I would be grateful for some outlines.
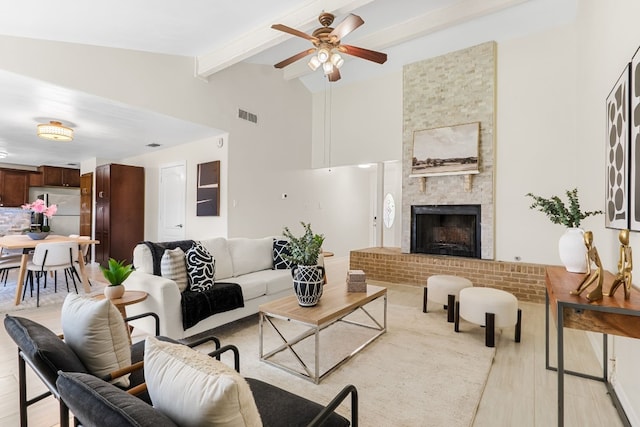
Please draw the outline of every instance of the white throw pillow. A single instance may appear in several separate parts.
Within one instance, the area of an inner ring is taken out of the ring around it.
[[[69,294],[65,299],[62,307],[61,318],[64,340],[78,356],[91,374],[101,377],[111,372],[131,365],[131,353],[128,332],[123,318],[118,309],[107,299],[99,300],[80,296],[76,294]],[[129,387],[129,375],[119,378],[114,383],[125,387]]]
[[[273,248],[273,237],[257,239],[243,238],[233,238],[228,240],[229,250],[232,259],[233,267],[233,276],[235,277],[254,272],[264,270],[272,270],[273,262],[272,252]]]
[[[229,278],[233,276],[233,267],[230,253],[229,252],[227,240],[226,238],[218,237],[219,238],[214,238],[202,240],[200,242],[216,260],[215,280],[218,281]]]
[[[232,368],[213,358],[181,344],[175,344],[161,341],[149,336],[145,343],[144,367],[145,379],[153,406],[182,427],[205,427],[209,426],[222,427],[261,426],[262,422],[250,389],[248,383]]]
[[[174,249],[166,249],[161,259],[161,276],[176,282],[180,292],[182,292],[187,288],[188,284],[187,271],[186,267],[185,254],[181,248],[178,247]]]

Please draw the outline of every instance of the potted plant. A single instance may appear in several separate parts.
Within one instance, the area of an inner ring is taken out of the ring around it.
[[[107,298],[112,299],[121,298],[125,290],[123,283],[129,276],[133,270],[133,266],[131,264],[125,265],[124,260],[120,261],[110,258],[108,262],[108,266],[107,268],[100,266],[102,272],[105,278],[109,281],[109,285],[104,288],[104,293]]]
[[[325,274],[324,267],[318,265],[318,259],[321,252],[324,239],[324,235],[320,234],[314,234],[311,228],[311,224],[301,223],[305,231],[303,235],[299,237],[294,236],[291,232],[288,227],[284,228],[283,234],[289,241],[288,247],[290,255],[282,255],[293,264],[292,273],[295,293],[301,306],[312,306],[316,305],[322,294],[322,289]]]
[[[568,272],[585,273],[587,270],[586,247],[584,241],[584,233],[580,226],[582,220],[588,217],[604,213],[600,210],[594,211],[582,211],[580,207],[577,188],[565,191],[568,201],[568,206],[557,195],[547,199],[527,192],[526,196],[533,198],[533,202],[529,209],[536,209],[546,214],[553,224],[563,224],[567,229],[559,241],[559,252],[561,260]]]

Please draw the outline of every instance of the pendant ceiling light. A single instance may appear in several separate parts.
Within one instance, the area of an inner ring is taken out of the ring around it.
[[[39,124],[37,127],[37,135],[42,138],[50,140],[66,142],[73,140],[74,131],[70,128],[62,125],[62,123],[57,121],[50,121],[49,124]]]

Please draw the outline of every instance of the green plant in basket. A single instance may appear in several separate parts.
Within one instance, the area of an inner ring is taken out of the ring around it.
[[[317,264],[319,255],[321,250],[324,239],[324,235],[320,234],[314,234],[311,229],[311,224],[307,224],[301,222],[305,232],[302,236],[297,237],[292,234],[288,227],[284,228],[283,234],[289,241],[289,250],[291,255],[283,255],[284,258],[296,265],[303,265],[312,266]]]
[[[110,285],[108,286],[117,286],[122,284],[128,277],[133,271],[133,267],[131,264],[125,265],[124,260],[120,261],[110,258],[108,262],[108,266],[107,268],[100,266],[102,272],[105,278],[109,281]]]

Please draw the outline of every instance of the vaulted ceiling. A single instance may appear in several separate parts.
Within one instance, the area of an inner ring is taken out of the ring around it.
[[[348,59],[342,70],[340,85],[398,70],[405,64],[490,40],[498,40],[525,35],[572,19],[575,13],[577,0],[255,0],[192,0],[180,2],[173,0],[113,0],[106,2],[94,2],[29,0],[4,4],[0,17],[0,35],[4,35],[169,54],[194,57],[195,76],[206,79],[217,72],[241,61],[272,65],[311,46],[309,41],[270,29],[271,25],[278,23],[310,33],[320,25],[317,19],[322,10],[336,14],[335,26],[350,13],[360,15],[366,23],[346,36],[345,43],[387,53],[389,60],[383,65],[355,58]],[[88,157],[118,158],[141,154],[141,145],[134,149],[129,138],[133,129],[150,141],[170,144],[174,133],[191,140],[214,135],[219,131],[146,111],[141,111],[104,99],[0,71],[0,148],[9,151],[8,163],[38,165],[76,163]],[[95,124],[95,129],[81,149],[51,152],[44,145],[35,151],[24,147],[33,147],[35,129],[31,121],[26,127],[16,122],[18,117],[47,118],[52,112],[41,107],[57,105],[61,115],[71,111],[69,121],[82,121],[85,132],[88,124]],[[300,79],[312,92],[326,89],[327,83],[321,71],[311,72],[303,59],[283,69],[284,79]],[[121,148],[112,141],[126,141]]]

